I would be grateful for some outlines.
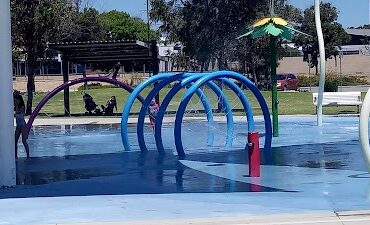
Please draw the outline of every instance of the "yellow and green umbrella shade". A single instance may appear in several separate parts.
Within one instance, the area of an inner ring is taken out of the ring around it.
[[[287,21],[281,18],[277,17],[268,17],[270,18],[265,18],[259,21],[252,25],[253,29],[250,31],[238,37],[238,39],[248,36],[250,36],[253,38],[257,38],[261,37],[265,35],[271,35],[277,37],[281,37],[288,40],[292,40],[293,36],[293,33],[298,33],[302,34],[306,36],[310,36],[306,34],[293,28],[293,27],[289,26]]]
[[[239,39],[247,36],[251,36],[253,38],[258,38],[267,35],[270,37],[270,59],[271,63],[270,66],[271,72],[272,94],[272,103],[273,125],[273,133],[274,137],[279,137],[278,126],[278,99],[277,92],[276,59],[277,54],[276,49],[276,41],[278,37],[283,38],[287,40],[292,40],[293,36],[293,33],[297,33],[305,35],[308,35],[304,33],[299,31],[288,25],[288,22],[281,18],[277,17],[268,17],[270,18],[265,18],[259,21],[252,25],[251,31],[244,34],[237,38]]]

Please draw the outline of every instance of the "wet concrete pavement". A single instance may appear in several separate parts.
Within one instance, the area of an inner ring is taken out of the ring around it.
[[[275,139],[272,151],[261,151],[262,167],[262,178],[248,178],[247,152],[244,148],[245,142],[244,124],[236,124],[235,147],[228,149],[223,147],[224,139],[223,122],[215,129],[219,138],[213,147],[205,147],[203,140],[201,123],[186,123],[184,131],[195,130],[199,133],[185,134],[187,159],[179,162],[168,135],[166,154],[161,156],[153,149],[146,154],[141,154],[138,150],[131,152],[124,152],[119,142],[119,131],[116,125],[89,125],[75,126],[71,129],[63,129],[59,126],[42,126],[35,129],[30,141],[34,153],[37,157],[27,161],[20,158],[17,162],[17,187],[0,190],[0,224],[33,224],[123,221],[130,223],[130,221],[184,219],[267,215],[284,213],[335,212],[370,209],[370,177],[367,172],[360,152],[357,135],[357,118],[326,118],[323,128],[318,129],[314,125],[315,117],[289,117],[281,119],[281,137]],[[263,133],[263,122],[258,120],[256,127]],[[165,135],[171,132],[171,127],[167,126],[164,131]],[[134,128],[129,138],[135,142]],[[151,129],[147,129],[147,137],[151,138]],[[195,136],[198,142],[189,143]]]

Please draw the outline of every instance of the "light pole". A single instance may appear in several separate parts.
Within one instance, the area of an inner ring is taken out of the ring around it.
[[[150,38],[150,25],[149,16],[150,18],[149,13],[149,0],[147,0],[147,40],[149,44]]]
[[[0,114],[0,129],[1,133],[0,138],[0,187],[7,186],[14,186],[16,183],[15,149],[14,137],[13,106],[12,62],[11,26],[10,7],[10,0],[1,0],[0,3],[0,76],[0,104],[2,107],[2,111]]]
[[[322,116],[323,110],[322,106],[323,100],[323,96],[325,81],[325,75],[326,65],[325,58],[326,60],[325,53],[325,48],[323,35],[321,23],[320,8],[320,0],[315,0],[315,21],[318,39],[319,44],[320,64],[320,72],[319,89],[318,94],[317,115],[317,126],[322,126]]]
[[[270,69],[271,81],[272,101],[272,107],[273,127],[273,136],[278,138],[279,134],[279,130],[278,125],[279,125],[278,118],[278,106],[279,100],[278,102],[277,81],[277,74],[276,72],[277,64],[276,60],[277,56],[277,37],[270,35]],[[274,0],[270,0],[270,17],[272,18],[274,15]]]

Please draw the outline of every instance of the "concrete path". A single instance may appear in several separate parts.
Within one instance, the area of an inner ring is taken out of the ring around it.
[[[58,223],[55,225],[149,225],[147,224],[156,225],[222,225],[287,225],[366,225],[370,224],[370,211],[354,211],[352,212],[335,213],[333,212],[323,212],[300,214],[281,214],[275,215],[253,216],[220,217],[207,218],[191,219],[165,220],[153,220],[122,222],[110,222],[88,223]]]
[[[116,124],[121,123],[121,117],[61,117],[45,118],[39,117],[35,119],[33,126],[54,125],[67,125],[88,124]],[[199,117],[185,117],[184,120],[189,120],[206,121],[206,119],[203,115]],[[312,115],[296,115],[292,116],[288,115],[281,115],[280,118],[308,117],[316,117]],[[246,121],[246,116],[234,116],[234,121],[237,122]],[[219,116],[215,116],[214,119],[215,121],[224,122],[226,121],[226,117],[223,115]],[[175,121],[175,116],[171,117],[164,117],[164,123],[171,123]],[[131,124],[137,124],[137,117],[130,117],[128,122]],[[263,116],[254,116],[255,120],[259,121],[263,120]],[[149,122],[149,118],[146,118],[146,121]],[[327,116],[332,118],[333,116]]]
[[[33,126],[54,125],[68,125],[89,124],[120,124],[121,122],[121,117],[63,117],[59,118],[38,118],[34,121]],[[203,117],[189,117],[184,119],[188,120],[202,120],[206,121],[207,120]],[[165,117],[163,121],[166,123],[169,122],[173,122],[175,121],[175,117]],[[128,121],[131,124],[136,124],[138,119],[134,117],[130,117]],[[220,116],[215,118],[216,121],[224,121],[227,119],[223,116]],[[146,122],[150,122],[148,118],[146,118]],[[240,119],[244,118],[246,117],[240,117]]]

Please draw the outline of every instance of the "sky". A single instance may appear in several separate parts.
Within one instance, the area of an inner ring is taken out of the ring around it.
[[[365,24],[369,24],[369,0],[322,0],[322,2],[330,2],[338,8],[340,14],[338,20],[345,28],[353,26],[356,27]],[[128,12],[132,16],[143,18],[146,21],[146,0],[85,0],[92,6],[96,8],[100,11],[107,11],[115,9]],[[299,8],[304,9],[308,7],[313,5],[314,0],[288,0],[288,3],[294,5]]]

